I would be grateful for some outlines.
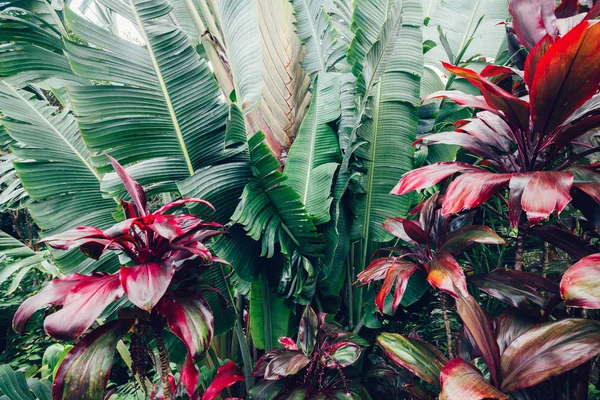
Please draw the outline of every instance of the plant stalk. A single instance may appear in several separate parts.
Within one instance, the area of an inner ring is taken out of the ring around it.
[[[164,397],[165,400],[172,400],[172,396],[168,378],[170,373],[169,358],[169,354],[164,344],[161,332],[162,329],[155,327],[154,330],[154,335],[157,348],[159,352],[160,370],[160,374],[163,387]]]
[[[450,324],[447,311],[447,301],[445,293],[440,293],[440,299],[442,310],[447,341],[447,352],[450,360],[454,358],[453,352],[452,339],[452,333]]]

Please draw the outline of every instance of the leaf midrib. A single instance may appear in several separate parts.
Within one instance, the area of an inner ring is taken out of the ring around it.
[[[323,57],[321,46],[319,42],[316,29],[313,22],[309,7],[307,3],[308,0],[302,0],[305,9],[309,20],[312,33],[312,37],[314,42],[315,42],[315,46],[317,53],[319,57],[319,61],[321,65],[321,72],[327,72],[326,69],[325,61]],[[322,8],[318,11],[322,12]]]
[[[140,29],[140,33],[144,40],[158,80],[162,92],[177,136],[190,176],[194,175],[194,170],[183,136],[172,102],[159,66],[151,44],[146,33],[145,28],[133,1],[135,0],[128,0],[132,9],[132,12]]]

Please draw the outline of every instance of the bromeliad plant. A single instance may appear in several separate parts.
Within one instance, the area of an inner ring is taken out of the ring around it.
[[[555,211],[559,214],[571,201],[575,187],[600,202],[597,183],[600,179],[598,165],[582,163],[586,156],[599,152],[599,147],[592,147],[580,153],[572,153],[579,137],[600,124],[600,98],[597,94],[600,77],[600,24],[584,20],[563,36],[555,39],[548,34],[533,48],[527,58],[523,74],[506,67],[488,66],[479,74],[468,69],[446,64],[446,69],[453,74],[464,78],[481,91],[482,97],[455,91],[433,93],[430,98],[446,97],[461,105],[482,110],[473,118],[457,123],[456,131],[431,135],[420,139],[427,144],[447,144],[460,145],[479,158],[479,165],[456,162],[444,162],[425,166],[405,174],[393,190],[392,194],[404,194],[431,186],[455,174],[460,174],[447,186],[442,204],[442,214],[451,214],[482,205],[503,188],[508,186],[509,219],[512,226],[535,224],[547,218]],[[518,97],[497,85],[506,80],[519,92],[525,86],[529,92],[529,97]],[[524,211],[530,224],[521,219]],[[516,268],[520,270],[521,262],[517,259]]]
[[[504,240],[488,227],[472,224],[474,215],[470,213],[454,218],[443,214],[437,203],[441,201],[437,192],[416,208],[411,214],[419,213],[419,220],[396,218],[386,220],[383,224],[384,228],[406,244],[400,247],[381,250],[390,252],[390,256],[375,258],[365,270],[358,275],[358,282],[365,285],[375,281],[383,280],[383,286],[374,300],[380,312],[384,313],[385,300],[395,284],[391,313],[395,313],[401,302],[410,277],[416,272],[426,274],[428,282],[433,286],[458,298],[457,290],[466,295],[467,291],[466,283],[461,284],[462,270],[455,257],[475,243],[504,245]]]
[[[188,353],[181,371],[181,383],[190,398],[197,398],[198,373],[194,362],[206,353],[212,340],[214,327],[213,311],[199,291],[205,289],[217,291],[201,279],[201,272],[214,263],[224,261],[214,257],[203,243],[207,240],[223,233],[221,224],[203,220],[199,215],[167,213],[186,203],[201,203],[212,208],[205,200],[186,198],[167,203],[154,212],[149,212],[145,191],[115,160],[108,157],[133,201],[120,201],[125,219],[104,232],[94,227],[80,227],[42,240],[55,249],[66,250],[78,248],[88,257],[99,259],[105,252],[117,252],[123,264],[118,273],[74,274],[49,282],[40,293],[24,301],[16,313],[13,322],[14,329],[21,334],[31,314],[45,306],[63,306],[59,310],[47,316],[44,323],[45,330],[52,337],[63,340],[75,340],[84,334],[101,315],[108,305],[125,295],[135,307],[120,307],[118,318],[100,326],[84,336],[67,356],[58,371],[53,388],[53,399],[88,398],[86,392],[101,399],[109,375],[116,345],[126,333],[131,333],[131,352],[134,356],[132,370],[143,380],[146,376],[147,351],[152,337],[160,355],[160,364],[155,367],[161,373],[162,387],[165,399],[171,399],[169,357],[162,338],[165,320],[171,331],[185,344]],[[86,364],[93,361],[94,367],[89,369]]]
[[[354,364],[359,358],[363,347],[369,344],[355,334],[343,331],[340,327],[326,322],[326,314],[322,313],[316,314],[310,307],[306,307],[299,326],[298,341],[288,337],[283,337],[278,340],[284,348],[268,352],[258,361],[252,373],[253,376],[263,378],[264,382],[260,383],[250,391],[251,398],[264,399],[329,399],[346,398],[367,399],[368,395],[363,387],[346,376],[344,369]]]

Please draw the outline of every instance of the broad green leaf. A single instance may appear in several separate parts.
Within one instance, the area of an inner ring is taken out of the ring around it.
[[[68,27],[87,42],[87,46],[68,41],[66,47],[73,71],[80,76],[110,84],[74,87],[68,91],[84,139],[91,150],[110,154],[122,164],[136,163],[127,170],[143,185],[152,185],[149,192],[176,191],[175,183],[193,175],[196,170],[218,163],[230,155],[237,154],[238,150],[225,148],[224,139],[227,106],[219,99],[220,91],[206,62],[200,59],[183,30],[162,18],[173,9],[166,0],[114,0],[108,5],[121,14],[130,14],[145,43],[142,47],[127,41],[91,23],[69,9],[64,10]],[[125,190],[116,175],[112,173],[103,178],[103,189],[112,194],[122,194]],[[103,155],[93,159],[102,172],[112,171]]]
[[[352,20],[350,28],[354,35],[348,53],[348,61],[351,66],[361,63],[373,44],[377,41],[382,27],[388,16],[389,10],[396,1],[390,0],[358,0],[353,2],[353,8]]]
[[[383,229],[382,222],[388,217],[400,217],[407,214],[411,201],[409,197],[392,196],[388,194],[403,174],[413,168],[413,143],[415,139],[418,122],[417,109],[420,102],[420,77],[422,73],[421,12],[419,1],[414,0],[403,1],[403,22],[401,31],[389,33],[401,36],[379,84],[375,86],[375,92],[365,105],[366,112],[358,129],[356,143],[361,144],[354,152],[357,159],[355,168],[364,172],[358,182],[359,190],[354,190],[357,196],[355,207],[356,220],[353,226],[352,239],[361,239],[367,243],[374,241],[381,242],[391,239],[391,235]],[[367,254],[362,255],[363,260],[367,260]]]
[[[113,213],[116,207],[114,200],[103,198],[100,188],[101,177],[90,161],[90,153],[83,142],[72,114],[67,109],[60,111],[43,100],[37,100],[32,93],[16,88],[6,82],[0,82],[0,110],[3,115],[3,125],[15,143],[11,148],[17,159],[14,163],[20,179],[32,202],[28,205],[28,209],[37,225],[48,234],[54,234],[80,226],[94,226],[105,230],[114,224]],[[115,255],[105,257],[99,262],[87,259],[80,251],[55,252],[55,259],[64,274],[76,271],[81,273],[90,272],[98,268],[108,271],[117,267]]]
[[[13,371],[9,364],[0,365],[0,392],[7,396],[11,400],[34,400],[34,398],[30,391],[23,373],[19,372]]]
[[[271,350],[268,345],[273,346],[281,336],[288,336],[288,327],[291,310],[285,301],[285,298],[277,296],[268,288],[263,279],[257,279],[252,283],[250,295],[250,309],[249,313],[251,333],[254,345],[259,349]]]
[[[337,62],[344,58],[347,49],[344,42],[340,39],[340,35],[324,8],[325,0],[291,0],[294,10],[296,31],[300,39],[306,48],[305,58],[301,63],[305,71],[310,74],[323,73],[331,71],[335,66]]]
[[[256,107],[261,97],[262,87],[262,57],[256,0],[217,0],[218,9],[222,23],[222,29],[235,87],[237,102],[244,114]]]
[[[6,257],[11,261],[2,263],[3,267],[0,271],[0,284],[4,282],[16,272],[26,270],[27,272],[30,268],[40,264],[43,260],[42,255],[37,253],[26,245],[4,232],[0,230],[0,256]]]
[[[340,83],[338,74],[328,73],[319,73],[316,83],[316,88],[312,98],[310,107],[300,128],[299,133],[290,150],[285,169],[289,185],[296,191],[307,210],[313,217],[316,225],[327,223],[330,219],[330,207],[333,200],[331,196],[331,188],[334,174],[341,159],[337,135],[329,124],[337,119],[340,114]]]
[[[254,179],[246,186],[242,195],[242,199],[232,219],[244,226],[250,236],[256,240],[263,238],[263,253],[270,257],[274,254],[274,245],[276,241],[281,239],[282,235],[290,238],[294,245],[298,247],[301,253],[305,255],[316,255],[323,245],[321,235],[317,233],[313,219],[307,212],[299,196],[292,187],[287,184],[287,176],[279,171],[279,164],[268,148],[263,142],[264,135],[259,132],[249,139],[250,159],[253,167]]]
[[[51,400],[52,383],[46,379],[40,380],[34,378],[30,378],[26,380],[30,390],[34,393],[35,397],[39,400]]]
[[[574,368],[596,356],[600,351],[600,325],[595,321],[583,319],[567,319],[548,323],[531,328],[510,344],[503,353],[500,362],[503,379],[501,389],[506,392],[533,386],[554,376],[559,375]]]
[[[439,378],[441,370],[448,361],[444,355],[436,348],[432,345],[419,339],[411,339],[395,333],[383,333],[377,337],[378,344],[389,358],[397,365],[405,368],[427,382],[435,386],[439,386]]]
[[[432,0],[430,6],[426,10],[425,17],[429,17],[429,22],[424,29],[424,38],[439,43],[438,25],[447,37],[449,47],[456,56],[460,51],[467,43],[479,21],[483,17],[472,42],[461,60],[465,60],[475,55],[491,58],[495,57],[506,35],[505,26],[498,23],[504,23],[509,17],[507,0]],[[440,44],[425,55],[426,64],[434,66],[441,69],[440,61],[450,61]]]

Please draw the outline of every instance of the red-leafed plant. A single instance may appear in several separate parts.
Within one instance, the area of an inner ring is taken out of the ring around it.
[[[183,341],[188,353],[181,371],[181,390],[192,399],[201,396],[196,390],[199,375],[194,362],[206,353],[213,336],[213,311],[199,290],[216,290],[202,280],[201,273],[213,263],[223,261],[214,257],[204,244],[205,240],[224,233],[220,224],[203,220],[199,215],[170,213],[179,206],[193,202],[213,207],[203,200],[190,198],[177,200],[164,205],[154,212],[150,212],[143,188],[113,159],[108,157],[133,201],[120,201],[125,219],[105,231],[92,227],[80,227],[42,240],[55,249],[66,250],[78,248],[88,257],[98,259],[106,252],[116,252],[124,262],[118,273],[73,274],[50,282],[41,292],[25,301],[16,312],[13,322],[14,329],[21,334],[27,321],[36,310],[46,306],[63,306],[59,310],[47,316],[44,323],[45,330],[50,336],[64,340],[75,340],[91,328],[107,306],[125,294],[134,307],[124,307],[119,310],[119,317],[87,333],[66,357],[59,369],[53,387],[53,399],[85,398],[87,392],[102,393],[111,369],[113,354],[119,340],[127,333],[131,334],[132,371],[145,380],[150,342],[153,338],[160,355],[160,365],[155,366],[162,376],[162,397],[170,400],[175,389],[169,376],[169,357],[162,338],[165,322],[173,333]],[[239,375],[220,371],[219,384],[222,388],[239,380]],[[205,395],[203,399],[215,398],[218,391],[213,390],[213,395]],[[228,365],[226,370],[234,370],[235,366]]]
[[[337,326],[326,322],[326,314],[322,313],[316,314],[310,307],[306,307],[300,323],[297,341],[288,337],[283,337],[278,340],[284,349],[270,351],[260,358],[252,372],[253,376],[261,378],[265,381],[256,385],[249,393],[260,398],[280,399],[297,398],[309,399],[332,398],[339,396],[347,396],[351,398],[361,398],[364,388],[347,377],[344,369],[354,364],[359,358],[363,347],[369,344],[357,335],[344,331]]]
[[[467,80],[482,92],[482,96],[475,96],[456,91],[437,92],[429,97],[447,97],[458,104],[482,110],[474,118],[457,123],[456,131],[430,135],[420,140],[428,144],[459,144],[481,160],[477,165],[455,162],[436,163],[414,170],[404,175],[392,193],[402,194],[431,186],[455,174],[460,174],[447,186],[442,204],[442,214],[450,214],[480,206],[504,188],[508,188],[509,219],[513,227],[528,225],[521,218],[524,211],[531,225],[547,218],[555,211],[559,213],[571,202],[573,191],[580,190],[600,203],[597,181],[600,177],[597,164],[584,164],[585,157],[600,151],[598,146],[576,153],[572,149],[578,144],[577,139],[591,129],[600,125],[600,97],[596,94],[600,80],[600,24],[584,20],[563,36],[555,40],[548,34],[533,48],[527,58],[523,74],[505,67],[487,66],[480,74],[468,69],[445,64],[448,71]],[[507,79],[514,81],[515,91],[525,86],[529,93],[528,97],[518,97],[497,85]],[[520,269],[522,260],[518,256],[515,268]]]
[[[375,258],[358,277],[358,282],[365,285],[375,281],[383,280],[383,285],[375,300],[380,313],[384,312],[385,299],[395,285],[392,306],[392,313],[396,312],[412,274],[418,271],[427,275],[427,281],[433,286],[455,297],[459,296],[458,291],[464,295],[468,294],[466,283],[461,277],[463,273],[455,257],[475,243],[488,244],[504,244],[504,240],[488,227],[477,225],[472,225],[473,213],[467,214],[454,218],[443,214],[438,205],[439,196],[437,192],[413,211],[419,213],[419,220],[412,220],[397,218],[388,219],[383,223],[383,227],[407,245],[400,247],[381,250],[391,253],[387,256]]]

